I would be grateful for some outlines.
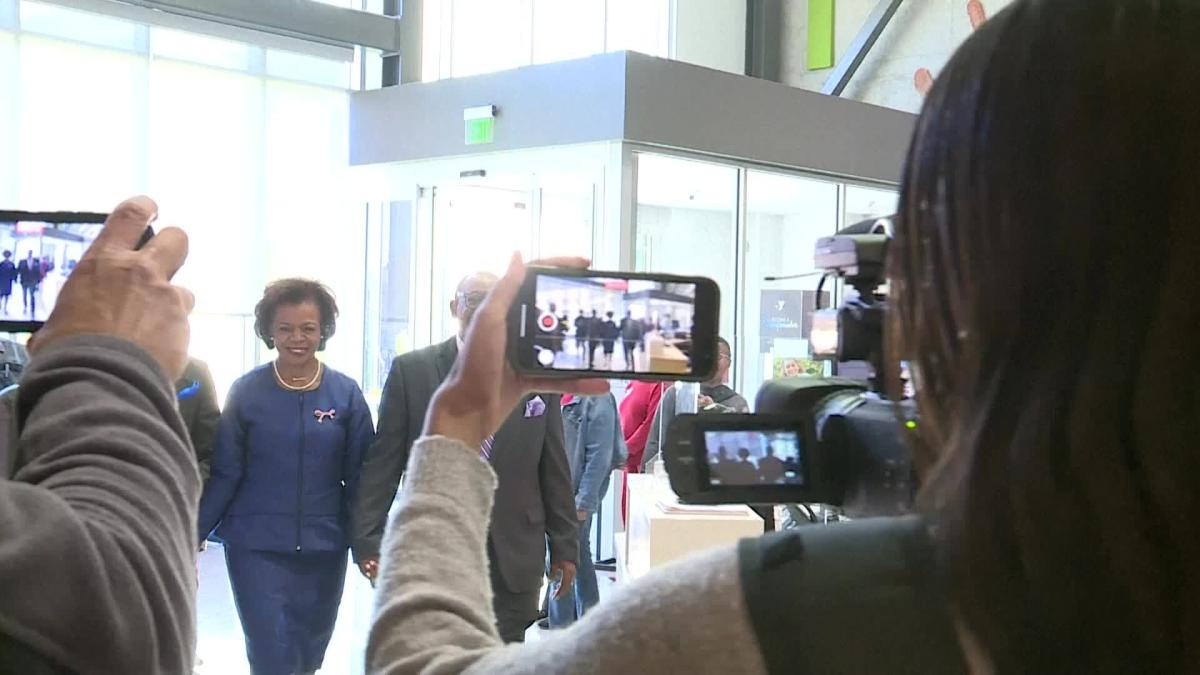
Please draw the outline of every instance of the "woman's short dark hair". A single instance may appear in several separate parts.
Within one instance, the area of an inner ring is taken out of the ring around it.
[[[261,299],[255,307],[255,333],[265,342],[270,343],[275,315],[280,306],[301,304],[307,302],[312,302],[317,306],[320,314],[322,344],[335,334],[338,309],[334,295],[328,287],[318,281],[300,278],[286,278],[271,282],[267,286]]]
[[[921,443],[916,456],[926,478],[921,502],[934,521],[956,616],[998,672],[1193,672],[1200,661],[1200,466],[1196,353],[1200,308],[1193,297],[1200,281],[1200,3],[1182,0],[1018,0],[981,27],[956,53],[929,94],[909,151],[891,260],[893,356],[910,359],[921,410]]]

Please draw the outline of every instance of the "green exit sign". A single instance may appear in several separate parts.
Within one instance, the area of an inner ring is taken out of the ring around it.
[[[465,140],[466,145],[488,144],[494,142],[496,107],[491,105],[468,108],[464,110]]]

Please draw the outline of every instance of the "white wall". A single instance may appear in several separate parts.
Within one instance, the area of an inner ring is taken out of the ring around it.
[[[677,60],[741,75],[745,72],[746,1],[742,0],[677,0],[674,4],[673,48],[671,57]]]
[[[928,68],[936,75],[957,48],[972,32],[966,0],[908,0],[903,3],[843,94],[845,97],[911,112],[919,111],[922,100],[914,85],[914,75],[919,68]],[[833,71],[829,69],[810,71],[806,69],[808,0],[784,0],[781,54],[781,78],[787,85],[818,91]],[[837,0],[835,20],[835,59],[841,60],[878,0]],[[983,0],[986,11],[994,15],[1013,0]]]

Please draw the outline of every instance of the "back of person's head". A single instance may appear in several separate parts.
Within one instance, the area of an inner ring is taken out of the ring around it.
[[[1200,7],[1192,0],[1018,0],[979,29],[954,56],[929,94],[908,156],[892,258],[895,355],[911,359],[921,410],[921,441],[916,457],[926,476],[922,502],[939,523],[937,531],[960,626],[998,672],[1182,672],[1200,665],[1200,464],[1196,422],[1200,417],[1195,348],[1200,330],[1200,309],[1192,296],[1200,287]]]

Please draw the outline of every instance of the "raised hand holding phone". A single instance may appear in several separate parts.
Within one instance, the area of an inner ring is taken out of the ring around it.
[[[508,317],[526,275],[526,268],[519,254],[514,254],[508,270],[492,290],[475,315],[465,338],[463,347],[448,376],[433,397],[427,413],[424,429],[425,435],[439,435],[460,440],[469,447],[478,448],[486,437],[495,432],[525,394],[541,392],[595,395],[606,393],[609,388],[607,381],[596,379],[536,377],[516,373],[508,360]],[[589,261],[579,258],[561,258],[541,261],[545,265],[585,269]]]
[[[711,377],[717,366],[717,332],[720,294],[716,283],[709,278],[666,274],[592,271],[576,267],[530,266],[510,314],[510,357],[517,372],[539,377],[600,377],[612,379],[703,381]]]
[[[194,297],[189,291],[171,284],[171,280],[186,260],[188,249],[187,235],[179,228],[168,228],[146,240],[141,250],[137,250],[147,235],[147,229],[157,216],[157,204],[147,197],[136,197],[122,203],[112,212],[99,235],[71,273],[59,294],[55,308],[31,345],[31,351],[35,353],[62,339],[76,335],[95,334],[110,335],[130,341],[145,350],[159,363],[168,379],[177,379],[185,369],[190,334],[187,318],[194,304]]]

